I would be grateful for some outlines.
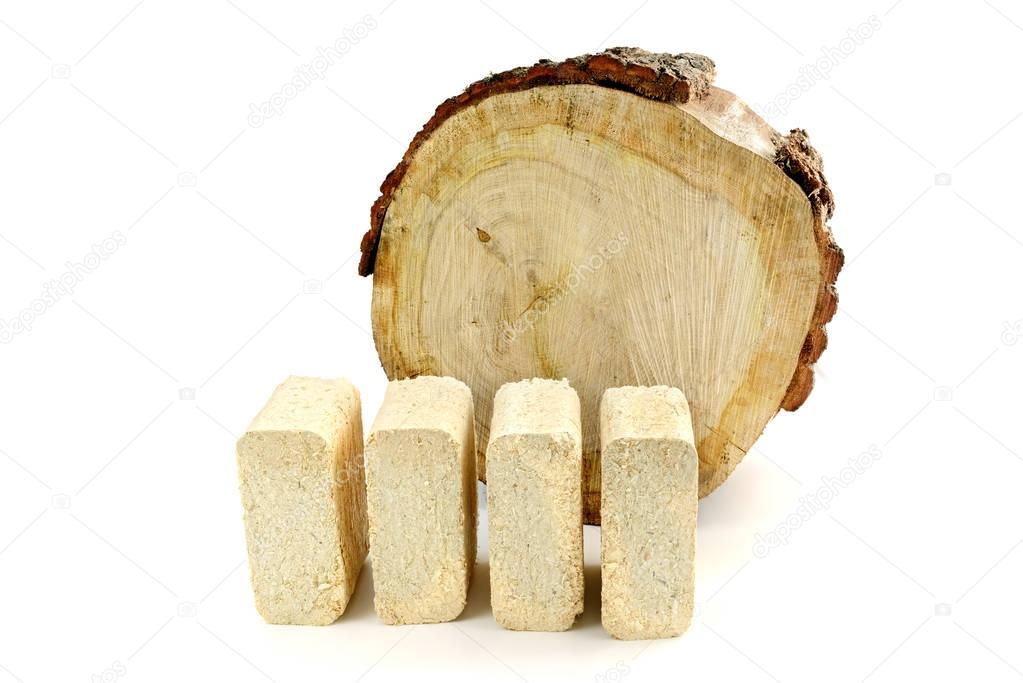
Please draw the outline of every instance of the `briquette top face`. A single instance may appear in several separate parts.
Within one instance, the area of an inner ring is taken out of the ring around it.
[[[357,388],[347,379],[328,379],[312,377],[290,376],[277,387],[266,404],[255,417],[247,432],[292,431],[306,431],[317,434],[327,442],[331,442],[340,424],[350,418],[353,411],[357,409],[360,400]]]
[[[691,414],[684,394],[677,388],[664,386],[638,387],[609,388],[602,397],[600,410],[601,438],[603,444],[619,438],[641,439],[680,439],[690,443],[694,442]]]
[[[557,380],[535,378],[501,385],[494,399],[494,412],[490,437],[491,443],[504,436],[515,435],[536,435],[567,434],[577,442],[581,440],[580,402],[577,394],[566,379]]]
[[[371,440],[376,432],[393,431],[426,430],[444,432],[461,440],[467,438],[467,431],[473,427],[473,399],[470,389],[462,382],[452,377],[420,376],[412,379],[396,380],[389,382],[381,408],[374,421],[369,436]]]

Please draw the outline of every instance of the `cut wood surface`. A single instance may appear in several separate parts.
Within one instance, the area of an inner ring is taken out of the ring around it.
[[[662,384],[681,388],[689,399],[700,463],[700,494],[704,496],[723,482],[779,409],[798,409],[813,386],[812,366],[827,344],[823,327],[837,308],[834,282],[843,259],[826,226],[834,205],[818,157],[802,129],[781,136],[731,93],[712,86],[714,63],[698,54],[650,54],[637,49],[618,48],[557,63],[549,61],[487,77],[441,105],[384,183],[362,243],[361,274],[374,274],[372,321],[377,350],[389,379],[444,374],[467,382],[475,397],[479,475],[485,480],[485,453],[494,394],[502,384],[530,377],[567,378],[581,398],[583,426],[583,490],[586,522],[599,523],[600,467],[598,429],[599,399],[608,386]]]

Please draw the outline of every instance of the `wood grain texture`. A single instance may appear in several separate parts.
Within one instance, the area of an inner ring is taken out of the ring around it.
[[[781,136],[732,94],[711,85],[713,62],[697,55],[653,55],[627,48],[555,64],[547,61],[487,78],[441,105],[384,184],[363,243],[362,274],[374,273],[373,331],[381,362],[390,379],[430,374],[456,376],[473,388],[479,445],[486,443],[494,393],[501,384],[529,377],[568,378],[582,399],[585,514],[588,523],[599,523],[600,470],[596,428],[599,399],[605,388],[627,384],[678,386],[689,397],[700,459],[700,493],[705,496],[725,479],[779,408],[798,408],[812,388],[812,366],[827,343],[823,328],[837,307],[833,283],[843,260],[826,225],[834,206],[819,159],[802,130]],[[485,457],[480,447],[479,472],[485,478]]]

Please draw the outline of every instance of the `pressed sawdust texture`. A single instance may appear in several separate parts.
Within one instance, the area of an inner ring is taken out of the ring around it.
[[[360,395],[348,380],[290,377],[278,387],[237,444],[237,459],[252,586],[258,612],[268,623],[328,625],[345,611],[368,549]]]
[[[602,623],[610,635],[620,639],[647,639],[673,637],[687,630],[693,612],[695,541],[698,492],[698,463],[688,402],[680,390],[663,386],[609,388],[602,397],[600,412],[602,487],[601,571],[602,575]]]
[[[366,479],[376,613],[386,624],[438,623],[455,619],[464,609],[476,555],[476,482],[473,402],[469,388],[454,378],[425,376],[389,382],[382,407],[369,434],[366,447]]]
[[[561,631],[569,629],[583,607],[583,553],[581,475],[582,463],[579,398],[566,380],[531,379],[503,385],[496,394],[488,448],[488,504],[491,602],[495,620],[508,630]]]

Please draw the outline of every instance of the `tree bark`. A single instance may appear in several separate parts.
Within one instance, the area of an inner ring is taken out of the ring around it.
[[[609,386],[664,384],[681,388],[690,401],[700,462],[700,496],[721,484],[779,409],[798,409],[813,388],[813,365],[827,345],[824,327],[838,306],[834,283],[844,260],[826,225],[835,205],[818,156],[801,129],[781,136],[734,95],[711,85],[715,67],[709,58],[691,54],[653,54],[631,48],[617,48],[556,63],[549,61],[487,77],[440,105],[384,182],[362,242],[361,275],[374,274],[373,333],[383,367],[390,379],[429,374],[454,376],[470,385],[475,397],[479,472],[485,481],[485,453],[494,393],[504,383],[530,377],[568,378],[582,402],[585,519],[599,524],[600,479],[597,420],[600,397]]]

